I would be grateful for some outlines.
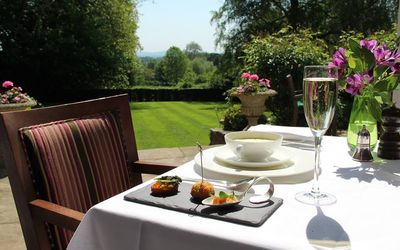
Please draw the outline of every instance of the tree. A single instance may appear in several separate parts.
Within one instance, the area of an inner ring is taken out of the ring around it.
[[[202,49],[200,45],[192,41],[188,44],[186,45],[185,54],[189,57],[187,58],[192,59],[199,55],[202,51]]]
[[[162,84],[162,85],[166,85],[167,83],[165,65],[165,60],[162,60],[158,62],[155,67],[155,80],[156,80]]]
[[[138,39],[135,34],[137,27],[137,16],[135,2],[127,0],[79,1],[37,1],[15,0],[2,0],[0,7],[0,38],[2,49],[0,53],[0,78],[13,80],[20,83],[26,89],[36,93],[45,91],[50,95],[52,91],[69,88],[89,88],[127,86],[134,80],[138,62],[135,52],[138,48]]]
[[[176,85],[183,76],[185,73],[187,65],[187,58],[185,54],[178,48],[173,46],[168,49],[165,56],[163,60],[164,62],[164,68],[165,78],[169,84],[174,84]]]
[[[349,31],[353,30],[363,32],[366,36],[376,31],[383,29],[390,29],[391,23],[395,21],[399,0],[328,0],[324,1],[306,0],[302,1],[296,0],[248,0],[244,1],[232,0],[225,0],[219,10],[213,13],[212,22],[217,23],[217,38],[216,43],[224,48],[221,66],[224,72],[235,71],[242,64],[237,60],[243,56],[243,46],[251,41],[253,36],[258,36],[262,37],[277,32],[286,26],[291,26],[296,33],[299,29],[309,28],[316,33],[316,37],[323,39],[330,45],[336,43],[343,31]]]

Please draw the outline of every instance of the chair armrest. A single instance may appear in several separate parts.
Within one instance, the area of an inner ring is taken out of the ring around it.
[[[30,202],[30,207],[34,217],[39,218],[44,221],[61,227],[75,231],[79,224],[83,220],[84,213],[59,205],[54,203],[39,199],[37,199]]]
[[[177,167],[177,165],[173,165],[163,164],[146,161],[143,161],[139,160],[134,162],[133,163],[134,167],[134,171],[136,172],[150,174],[154,174],[159,175],[171,170]]]

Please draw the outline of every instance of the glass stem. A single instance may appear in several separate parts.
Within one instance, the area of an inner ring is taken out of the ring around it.
[[[320,152],[322,139],[322,135],[316,135],[315,137],[314,135],[315,145],[315,155],[314,174],[314,179],[312,188],[311,192],[315,199],[316,198],[320,196],[319,182],[320,164]]]

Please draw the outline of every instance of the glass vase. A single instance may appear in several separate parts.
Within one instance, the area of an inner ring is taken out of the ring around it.
[[[355,96],[352,107],[348,128],[347,135],[347,143],[352,151],[356,147],[357,143],[358,132],[361,130],[363,125],[365,125],[370,134],[370,145],[371,151],[376,146],[377,140],[377,121],[371,113],[367,104],[371,101],[371,97]]]

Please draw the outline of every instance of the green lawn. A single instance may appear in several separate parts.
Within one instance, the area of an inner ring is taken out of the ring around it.
[[[225,103],[207,102],[130,102],[133,119],[136,141],[139,149],[143,149],[169,147],[194,146],[198,142],[204,145],[209,145],[209,129],[219,127],[218,118],[221,118],[221,114],[226,107]]]

